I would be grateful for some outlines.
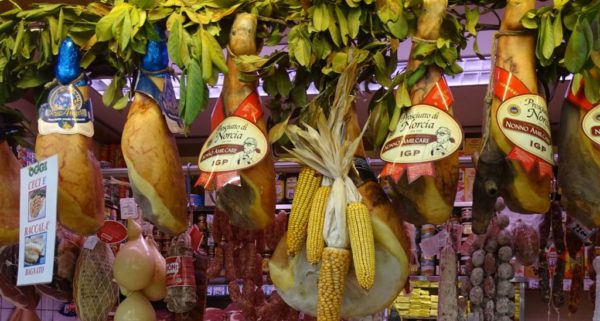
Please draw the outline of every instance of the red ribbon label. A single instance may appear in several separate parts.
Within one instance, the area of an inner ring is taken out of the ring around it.
[[[214,181],[218,187],[228,184],[239,184],[239,171],[256,165],[265,158],[269,150],[267,138],[260,128],[256,126],[256,122],[261,118],[263,113],[258,94],[254,92],[245,99],[231,116],[225,117],[221,98],[217,101],[211,119],[211,134],[204,144],[201,150],[198,163],[201,174],[197,183],[209,189]]]
[[[406,109],[401,115],[395,130],[388,137],[381,149],[380,156],[386,163],[381,173],[382,177],[389,176],[397,182],[406,171],[409,184],[415,181],[422,176],[435,176],[434,162],[450,156],[460,148],[463,137],[461,127],[447,111],[453,103],[453,97],[443,76],[425,97],[422,104],[416,105]]]
[[[537,163],[538,173],[540,177],[548,176],[552,177],[553,173],[552,168],[553,161],[552,144],[550,133],[550,122],[545,99],[539,95],[531,94],[529,89],[513,74],[499,67],[495,67],[495,80],[494,95],[503,102],[498,108],[496,118],[498,126],[504,135],[514,146],[507,159],[519,161],[523,168],[529,173]]]
[[[166,257],[166,284],[167,288],[187,286],[191,287],[196,288],[195,275],[193,260],[192,256],[176,256],[172,257]]]

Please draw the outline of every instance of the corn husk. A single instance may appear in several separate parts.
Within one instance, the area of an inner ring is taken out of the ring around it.
[[[345,139],[344,130],[345,126],[344,117],[351,108],[354,97],[350,94],[353,90],[353,81],[357,72],[357,64],[352,62],[341,76],[336,87],[336,96],[329,117],[325,118],[322,112],[318,111],[316,129],[304,123],[304,128],[294,125],[289,125],[286,132],[290,140],[294,145],[294,149],[286,149],[293,157],[289,159],[312,168],[333,181],[330,197],[327,204],[324,228],[324,239],[327,246],[341,248],[349,248],[349,242],[345,212],[346,204],[350,201],[360,201],[360,196],[355,185],[348,177],[348,173],[353,163],[353,157],[362,139],[362,134],[351,142]]]
[[[358,72],[357,59],[351,57],[355,54],[350,50],[348,66],[340,76],[337,85],[335,98],[327,119],[314,102],[308,109],[316,112],[311,116],[313,127],[306,124],[301,127],[290,124],[285,132],[295,147],[288,151],[292,157],[286,159],[312,168],[324,176],[324,180],[333,180],[332,187],[328,201],[323,231],[324,239],[327,247],[350,249],[345,210],[348,203],[362,200],[356,186],[348,176],[356,150],[360,145],[364,130],[352,140],[347,139],[345,134],[347,123],[346,118],[353,105],[353,92]],[[379,311],[388,306],[399,293],[408,276],[408,256],[393,231],[401,228],[401,221],[394,216],[372,215],[376,267],[374,284],[370,291],[365,291],[358,283],[351,268],[344,279],[343,298],[339,310],[342,318],[368,315]],[[278,292],[286,303],[295,309],[310,315],[317,315],[317,292],[321,265],[309,263],[305,249],[293,256],[288,256],[286,240],[284,236],[277,247],[269,264],[270,275]]]
[[[109,313],[117,302],[119,291],[117,284],[113,281],[112,270],[112,266],[114,259],[114,254],[108,245],[98,240],[93,250],[83,248],[77,263],[73,287],[73,295],[76,306],[78,318],[82,321],[106,321]]]

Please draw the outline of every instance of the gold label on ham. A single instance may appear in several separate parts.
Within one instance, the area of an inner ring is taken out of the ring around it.
[[[412,163],[433,162],[450,156],[460,148],[463,137],[461,127],[452,116],[439,108],[427,105],[415,105],[401,115],[397,126],[395,130],[387,139],[383,145],[381,152],[381,159],[387,162],[408,164]]]
[[[61,85],[52,89],[48,97],[48,101],[40,106],[38,125],[40,135],[57,134],[80,134],[89,137],[93,137],[94,133],[92,108],[89,100],[85,101],[82,93],[79,88],[74,85]]]
[[[600,145],[600,105],[598,105],[587,112],[582,121],[582,127],[583,131],[587,138],[588,138],[594,143]]]
[[[253,123],[241,117],[231,116],[223,120],[212,133],[207,140],[201,151],[199,159],[199,167],[201,171],[208,172],[224,172],[244,169],[249,168],[258,164],[266,157],[268,150],[268,142],[262,131]]]
[[[532,94],[526,94],[513,97],[508,99],[502,103],[498,110],[497,121],[502,132],[512,143],[527,152],[540,158],[550,164],[553,164],[552,151],[552,143],[550,133],[550,129],[549,118],[545,101],[542,97]]]

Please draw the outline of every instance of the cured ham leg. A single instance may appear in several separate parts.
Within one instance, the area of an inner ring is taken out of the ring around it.
[[[218,189],[216,205],[219,209],[228,215],[232,224],[247,229],[263,229],[272,223],[275,212],[275,174],[272,154],[269,148],[264,158],[252,166],[238,171],[241,184],[227,184]],[[228,72],[225,76],[221,98],[213,111],[212,126],[213,130],[217,127],[222,119],[233,115],[245,118],[255,124],[264,136],[267,132],[265,121],[261,118],[262,111],[256,90],[257,82],[243,82],[238,79],[239,71],[233,60],[235,56],[257,54],[256,34],[257,20],[256,16],[249,14],[239,14],[234,21],[230,35],[227,62]],[[248,137],[247,139],[258,139],[255,137]],[[244,112],[249,107],[249,113]]]
[[[12,152],[7,142],[0,142],[0,246],[5,245],[17,244],[19,240],[19,206],[20,170],[21,166],[14,154]]]
[[[396,130],[390,134],[382,150],[382,159],[392,162],[387,164],[381,174],[391,188],[388,194],[404,220],[416,225],[429,224],[442,224],[452,215],[459,173],[458,160],[458,148],[462,139],[460,127],[453,119],[452,96],[439,68],[433,66],[428,68],[424,76],[410,89],[412,107],[403,112]],[[427,40],[438,40],[440,29],[447,7],[447,0],[425,0],[424,5],[424,12],[419,19],[416,37]],[[413,157],[409,160],[403,156],[393,159],[386,159],[386,145],[398,140],[403,143],[411,137],[427,137],[434,136],[426,146],[419,147],[423,157]],[[428,131],[407,130],[400,134],[396,134],[403,125],[413,124],[418,121],[418,113],[422,113],[424,105],[442,114],[439,119],[433,120],[435,128]],[[409,61],[409,70],[416,70],[422,62],[411,57]]]
[[[142,209],[143,216],[157,226],[160,230],[176,235],[185,231],[187,227],[187,201],[184,176],[175,140],[167,125],[165,118],[158,103],[159,97],[153,97],[152,93],[157,96],[164,91],[166,78],[170,76],[166,70],[168,62],[166,43],[162,41],[157,42],[149,41],[147,49],[147,54],[143,61],[142,67],[145,71],[139,76],[144,79],[139,81],[122,135],[121,146],[125,161],[128,168],[129,176],[136,201]],[[143,73],[150,72],[157,74],[151,76]],[[142,87],[142,83],[147,86]]]
[[[520,213],[546,213],[550,205],[550,194],[552,171],[552,153],[548,114],[544,98],[537,96],[538,90],[535,68],[535,34],[519,33],[525,31],[520,21],[524,14],[535,7],[535,0],[508,0],[500,30],[501,34],[498,40],[493,85],[493,99],[490,105],[486,106],[486,119],[484,137],[484,145],[477,163],[474,187],[473,220],[473,229],[476,234],[485,233],[489,221],[493,215],[496,198],[502,196],[506,204],[512,211]]]
[[[92,137],[77,133],[72,134],[54,133],[37,135],[35,150],[37,159],[42,160],[51,156],[57,154],[59,170],[58,210],[59,220],[62,225],[77,234],[86,235],[95,233],[102,225],[104,221],[104,194],[102,177],[99,164],[92,151]],[[56,71],[57,80],[63,85],[72,83],[80,93],[84,103],[88,101],[88,94],[89,86],[87,80],[78,80],[82,72],[79,67],[79,54],[78,49],[71,39],[67,37],[60,47]]]
[[[583,224],[591,228],[600,226],[600,194],[597,189],[597,179],[600,175],[600,141],[593,134],[594,127],[583,121],[592,117],[598,109],[598,103],[592,104],[584,98],[583,89],[584,83],[577,94],[573,95],[570,88],[562,107],[561,120],[558,142],[559,153],[558,182],[562,190],[563,204],[566,205],[567,213]]]

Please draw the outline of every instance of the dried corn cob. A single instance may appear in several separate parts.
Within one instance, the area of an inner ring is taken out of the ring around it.
[[[326,213],[326,208],[331,190],[331,186],[322,186],[318,188],[312,201],[312,206],[309,215],[307,242],[306,248],[307,254],[307,260],[314,265],[320,262],[322,253],[325,245],[323,235],[323,230]]]
[[[373,286],[375,277],[375,251],[372,225],[369,211],[366,205],[361,202],[352,202],[348,204],[346,214],[354,268],[358,283],[363,289],[368,290]]]
[[[340,311],[343,295],[345,281],[345,277],[348,271],[350,263],[350,250],[331,247],[326,247],[323,252],[322,259],[322,263],[319,277],[318,288],[317,321],[338,321],[340,318]]]
[[[300,172],[289,218],[287,238],[288,254],[293,255],[299,252],[305,243],[306,239],[309,216],[309,212],[311,207],[311,200],[320,184],[322,176],[315,172],[312,168],[305,166]]]

